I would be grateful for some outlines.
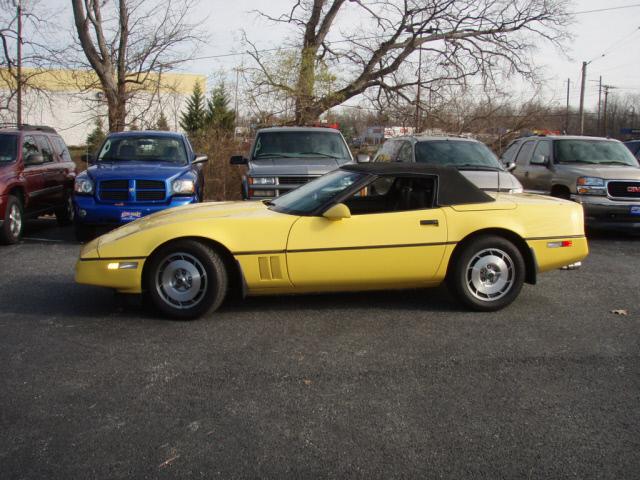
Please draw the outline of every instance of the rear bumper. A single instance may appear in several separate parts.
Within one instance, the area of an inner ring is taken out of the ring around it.
[[[77,222],[86,225],[108,225],[115,226],[124,224],[134,220],[166,209],[185,205],[198,202],[196,197],[173,197],[170,202],[154,204],[128,204],[120,205],[97,203],[93,196],[74,196],[74,203]]]
[[[632,206],[640,210],[640,201],[636,202],[620,202],[607,199],[597,198],[585,198],[585,196],[576,196],[575,200],[582,204],[585,214],[585,223],[588,227],[596,229],[623,231],[640,231],[640,215],[631,215]]]

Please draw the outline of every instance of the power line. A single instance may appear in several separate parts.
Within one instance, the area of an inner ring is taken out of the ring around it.
[[[604,50],[602,54],[598,55],[592,59],[587,62],[591,63],[598,59],[604,58],[607,54],[611,52],[612,49],[616,47],[620,44],[626,41],[634,35],[639,31],[640,31],[640,27],[636,27],[632,32],[614,43]]]
[[[640,7],[640,4],[632,4],[628,5],[614,7],[610,7],[599,9],[590,10],[574,12],[569,15],[577,15],[602,12],[632,8],[636,7]]]

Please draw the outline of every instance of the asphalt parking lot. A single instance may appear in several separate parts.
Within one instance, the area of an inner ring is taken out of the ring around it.
[[[591,240],[591,254],[580,271],[555,271],[540,277],[538,286],[526,286],[513,306],[494,314],[469,313],[455,305],[445,290],[288,297],[257,298],[225,305],[213,318],[183,323],[160,319],[107,290],[77,285],[73,281],[73,268],[79,248],[69,229],[58,230],[50,219],[30,224],[23,244],[0,248],[0,477],[5,478],[501,478],[638,478],[640,467],[640,239],[619,235],[595,235]],[[625,310],[627,315],[615,315],[611,310]]]

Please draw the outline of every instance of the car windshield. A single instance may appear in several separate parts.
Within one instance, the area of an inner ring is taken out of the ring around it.
[[[286,194],[268,202],[276,212],[300,215],[305,215],[313,213],[320,207],[339,195],[366,176],[365,174],[343,170],[335,170]]]
[[[258,134],[253,153],[253,159],[270,158],[307,158],[311,159],[318,158],[330,158],[346,160],[351,160],[349,153],[340,134],[336,131],[332,131],[328,129],[328,131],[286,131],[264,132]]]
[[[14,161],[17,156],[17,135],[9,134],[0,134],[0,164],[4,163],[8,163]]]
[[[100,162],[148,161],[157,162],[177,163],[183,165],[187,163],[187,157],[184,145],[180,138],[149,136],[139,135],[141,136],[116,136],[111,138],[107,138],[101,149],[97,159]]]
[[[465,168],[472,169],[475,167],[492,169],[497,170],[504,170],[497,158],[489,148],[482,143],[469,141],[443,140],[437,140],[435,141],[424,141],[416,143],[415,148],[415,162],[436,165],[451,166],[464,169]]]
[[[554,158],[556,163],[598,164],[605,165],[624,165],[638,167],[638,162],[627,148],[621,143],[615,141],[601,140],[565,139],[554,141]]]

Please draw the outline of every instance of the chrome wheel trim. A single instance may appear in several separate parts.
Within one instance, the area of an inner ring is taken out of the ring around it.
[[[467,265],[466,274],[466,284],[469,291],[476,299],[487,302],[498,300],[508,294],[514,284],[515,274],[515,266],[513,261],[509,255],[504,251],[496,248],[489,248],[476,253]]]
[[[155,285],[157,292],[162,300],[173,308],[182,309],[192,308],[201,302],[206,292],[208,281],[204,265],[195,257],[182,251],[168,255],[161,262],[155,278]]]
[[[14,203],[11,207],[9,211],[8,220],[9,226],[9,230],[11,234],[14,238],[18,238],[20,234],[22,227],[22,215],[19,206]]]

